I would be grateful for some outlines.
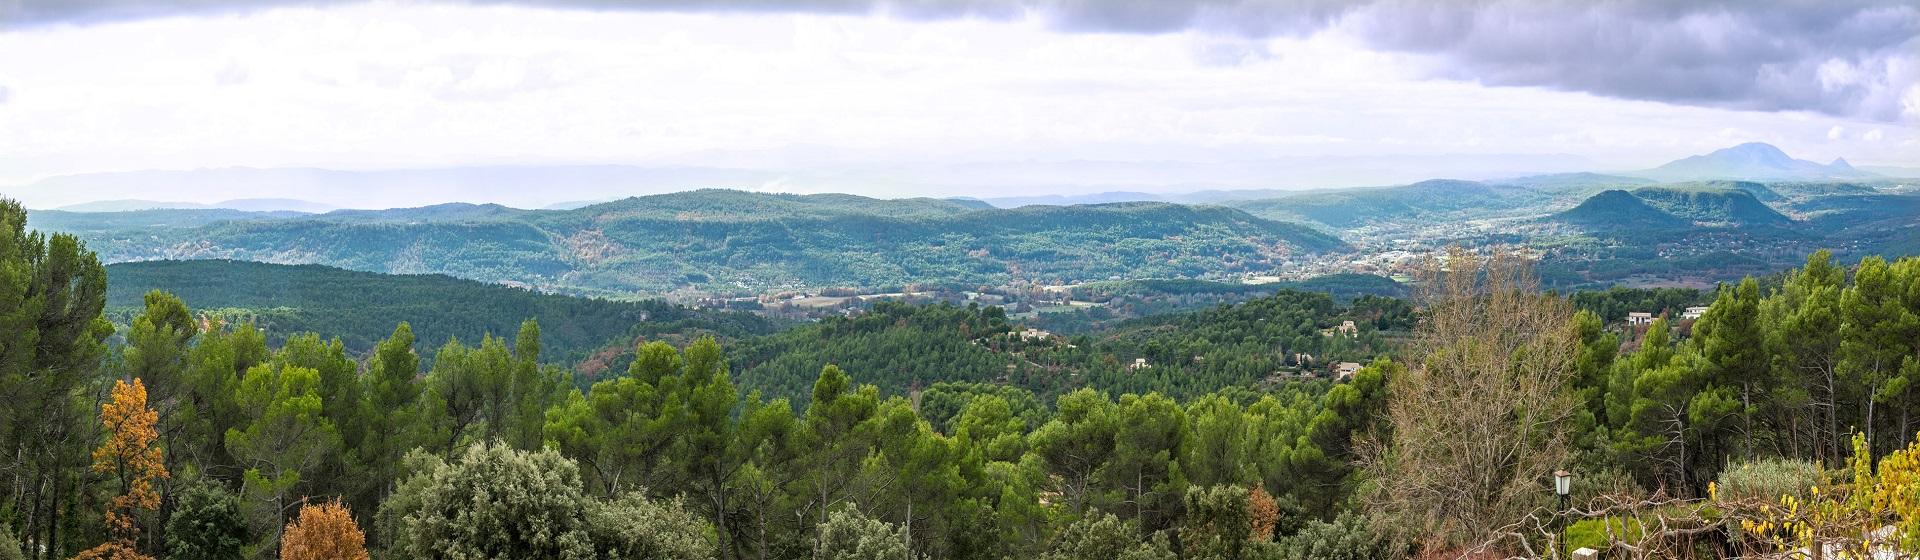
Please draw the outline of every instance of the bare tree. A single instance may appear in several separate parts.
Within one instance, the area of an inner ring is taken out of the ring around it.
[[[1567,431],[1577,406],[1569,387],[1577,345],[1572,305],[1565,299],[1541,293],[1526,258],[1499,252],[1484,258],[1455,248],[1444,262],[1430,263],[1419,287],[1419,298],[1426,311],[1410,355],[1414,362],[1407,375],[1395,379],[1389,389],[1387,415],[1391,437],[1361,442],[1361,463],[1375,484],[1367,497],[1369,508],[1432,549],[1471,547],[1500,540],[1500,532],[1551,499],[1550,472],[1564,466],[1569,456]],[[1514,545],[1494,543],[1495,550]]]

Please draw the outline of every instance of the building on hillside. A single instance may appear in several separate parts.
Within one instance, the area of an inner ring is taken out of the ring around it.
[[[1135,370],[1147,369],[1151,367],[1145,358],[1136,358],[1132,363],[1128,365],[1128,369]]]
[[[1053,334],[1048,331],[1029,327],[1019,333],[1020,338],[1027,340],[1048,339],[1053,337]]]
[[[1693,307],[1687,307],[1681,317],[1685,320],[1699,320],[1709,308],[1708,306],[1695,306]]]
[[[1358,333],[1357,325],[1352,320],[1347,320],[1337,327],[1322,330],[1323,336],[1330,337],[1339,334],[1349,337],[1356,337]]]
[[[1341,380],[1347,380],[1352,378],[1362,368],[1361,364],[1353,362],[1339,362],[1335,368],[1335,378]]]
[[[1637,327],[1650,325],[1654,322],[1654,318],[1652,314],[1648,312],[1629,312],[1627,318],[1627,325]]]

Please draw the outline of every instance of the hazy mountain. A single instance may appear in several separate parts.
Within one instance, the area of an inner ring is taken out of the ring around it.
[[[1873,166],[1860,167],[1861,170],[1889,177],[1910,178],[1920,178],[1920,167]]]
[[[1338,230],[1369,224],[1411,219],[1454,219],[1544,204],[1556,196],[1553,191],[1517,185],[1441,179],[1424,181],[1402,186],[1314,191],[1267,199],[1230,201],[1225,204],[1268,219],[1317,222]]]
[[[516,207],[537,208],[568,200],[593,200],[721,186],[754,188],[779,177],[775,173],[688,167],[643,167],[612,165],[504,165],[395,170],[337,170],[313,168],[233,168],[115,172],[54,176],[24,185],[6,188],[10,195],[35,207],[54,207],[103,199],[137,199],[157,193],[202,197],[195,208],[218,207],[212,200],[253,199],[298,199],[329,208],[398,208],[445,202],[497,203]],[[272,209],[314,210],[309,208],[277,207]]]
[[[1842,159],[1826,164],[1792,158],[1776,147],[1763,143],[1747,143],[1701,155],[1692,156],[1671,162],[1656,168],[1634,174],[1669,181],[1713,179],[1780,180],[1809,180],[1866,178],[1877,175],[1856,169]]]
[[[1515,177],[1488,181],[1495,184],[1524,186],[1538,188],[1605,187],[1612,186],[1626,186],[1651,184],[1657,182],[1648,178],[1585,172],[1577,172]]]
[[[214,203],[203,203],[130,199],[96,201],[58,207],[54,210],[73,212],[119,212],[172,209],[223,209],[256,212],[281,212],[322,213],[339,209],[335,206],[304,200],[280,198],[252,198],[227,200]]]
[[[1057,206],[1122,202],[1159,201],[1169,201],[1169,196],[1149,193],[1116,191],[1079,195],[1048,195],[1013,197],[999,197],[983,199],[983,201],[995,207],[1004,208],[1013,208],[1031,205],[1050,205]]]

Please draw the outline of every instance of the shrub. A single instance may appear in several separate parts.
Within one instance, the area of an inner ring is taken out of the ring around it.
[[[1376,530],[1366,517],[1346,513],[1342,513],[1331,522],[1316,520],[1307,522],[1300,531],[1279,541],[1279,554],[1274,557],[1301,560],[1353,560],[1390,559],[1403,557],[1405,551],[1395,545],[1393,540],[1383,533]]]
[[[1756,461],[1735,464],[1722,471],[1715,483],[1715,499],[1720,502],[1753,500],[1776,501],[1782,496],[1807,497],[1812,487],[1826,485],[1827,479],[1824,472],[1818,464],[1810,461],[1795,459],[1764,459]]]
[[[24,560],[21,544],[14,537],[7,523],[0,522],[0,560]]]
[[[818,529],[820,533],[820,546],[819,557],[829,560],[888,560],[914,558],[906,546],[905,530],[891,523],[869,518],[850,507],[833,513]]]
[[[238,498],[219,484],[204,481],[190,486],[182,495],[166,523],[169,560],[238,560],[244,557],[243,548],[252,538],[242,515]]]
[[[471,445],[451,463],[421,452],[410,453],[405,462],[414,472],[380,508],[378,525],[391,555],[422,560],[482,558],[537,558],[583,560],[688,560],[713,557],[709,526],[676,503],[660,505],[633,494],[608,503],[585,495],[577,464],[551,449],[520,451],[498,443]]]
[[[1121,521],[1115,515],[1094,512],[1067,527],[1055,541],[1049,551],[1041,556],[1041,560],[1173,560],[1175,556],[1163,535],[1158,533],[1151,541],[1142,542],[1133,526]]]

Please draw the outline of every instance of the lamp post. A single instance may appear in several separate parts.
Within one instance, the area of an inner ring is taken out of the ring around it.
[[[1568,546],[1566,542],[1568,503],[1571,486],[1571,473],[1562,469],[1554,472],[1555,493],[1557,494],[1559,502],[1560,532],[1560,548],[1564,551]]]

